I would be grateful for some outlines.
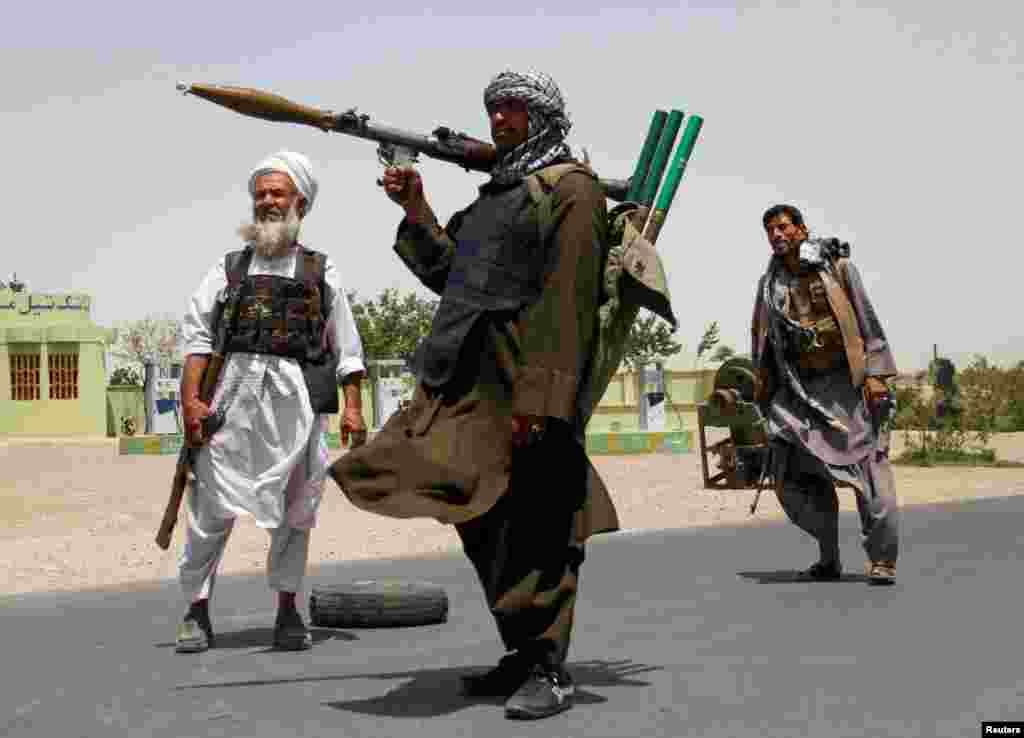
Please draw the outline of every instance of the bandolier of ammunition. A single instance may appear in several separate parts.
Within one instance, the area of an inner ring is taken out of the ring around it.
[[[799,275],[795,285],[789,291],[788,312],[791,318],[797,321],[803,326],[814,331],[816,339],[812,345],[805,350],[799,352],[795,358],[799,373],[822,373],[840,368],[848,363],[842,334],[829,302],[825,287],[819,274],[813,271]]]

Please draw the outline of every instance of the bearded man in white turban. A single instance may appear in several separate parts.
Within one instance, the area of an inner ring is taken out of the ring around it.
[[[330,472],[348,498],[361,509],[396,517],[431,517],[455,527],[478,574],[507,653],[493,670],[464,680],[467,694],[505,697],[508,718],[544,718],[572,707],[574,685],[564,666],[569,649],[584,541],[592,534],[617,529],[618,521],[610,496],[585,454],[584,433],[591,405],[587,397],[597,338],[607,212],[604,194],[594,172],[574,159],[565,140],[570,124],[559,87],[541,72],[503,72],[492,79],[482,97],[499,160],[476,200],[441,227],[426,200],[422,179],[413,168],[389,168],[383,181],[387,194],[405,210],[394,251],[424,285],[442,297],[430,331],[413,359],[419,385],[409,406],[392,416],[373,441],[336,461]],[[543,209],[534,195],[541,189],[550,209]]]
[[[273,644],[284,651],[309,649],[312,638],[294,601],[303,584],[310,540],[328,466],[327,415],[339,412],[338,383],[345,398],[340,428],[343,443],[365,439],[366,428],[362,413],[360,383],[365,374],[362,345],[336,265],[328,255],[306,248],[298,240],[301,223],[316,202],[317,186],[309,160],[301,154],[282,150],[261,162],[251,174],[252,220],[238,229],[245,246],[222,257],[207,274],[189,302],[183,326],[187,357],[182,382],[183,415],[187,433],[195,432],[214,411],[224,422],[195,456],[193,467],[195,478],[189,490],[187,538],[179,564],[180,583],[188,608],[175,643],[179,652],[203,652],[215,642],[208,604],[228,538],[238,515],[250,516],[271,535],[267,566],[268,585],[279,594]],[[218,387],[209,407],[198,398],[202,375],[218,343],[227,357]]]

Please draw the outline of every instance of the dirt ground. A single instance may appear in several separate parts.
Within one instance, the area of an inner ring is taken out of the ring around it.
[[[160,551],[153,541],[172,478],[176,456],[121,456],[109,440],[89,443],[0,441],[0,514],[6,523],[0,531],[0,558],[6,562],[0,581],[5,594],[121,586],[174,577],[182,543],[179,529],[169,552]],[[676,528],[756,522],[784,517],[772,492],[763,493],[755,517],[748,512],[754,493],[748,490],[708,490],[703,488],[699,452],[678,455],[594,456],[593,461],[612,492],[624,530]],[[414,556],[458,550],[458,539],[453,529],[430,520],[395,520],[365,513],[351,506],[330,480],[311,543],[311,564],[331,561]],[[901,506],[1024,494],[1024,468],[894,467]],[[265,565],[268,535],[245,519],[236,528],[223,561],[223,573],[260,573]],[[1024,462],[1024,433],[997,435],[990,443],[1000,459]],[[855,510],[852,492],[840,491],[842,510]],[[902,449],[902,433],[893,438],[893,456]]]

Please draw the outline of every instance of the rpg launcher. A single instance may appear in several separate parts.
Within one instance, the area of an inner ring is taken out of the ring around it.
[[[491,144],[442,126],[427,135],[378,123],[354,108],[340,113],[306,106],[272,93],[250,88],[196,84],[177,84],[178,90],[210,101],[244,115],[270,121],[297,123],[377,142],[379,159],[385,166],[403,166],[416,163],[420,154],[474,171],[491,172],[498,154]],[[630,182],[624,180],[602,179],[601,183],[607,197],[618,202],[625,201]]]

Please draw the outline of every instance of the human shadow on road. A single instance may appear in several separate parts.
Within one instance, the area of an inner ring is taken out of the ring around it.
[[[369,699],[326,702],[327,707],[367,715],[402,717],[435,717],[450,714],[478,704],[502,705],[505,701],[500,698],[467,697],[460,693],[461,677],[481,673],[487,669],[459,667],[414,671],[311,676],[276,679],[255,679],[239,681],[178,685],[174,690],[216,689],[306,683],[338,682],[373,679],[390,681],[403,680],[401,684],[383,695]],[[598,687],[629,686],[639,687],[649,686],[650,682],[637,679],[638,675],[664,668],[640,664],[625,659],[616,661],[596,660],[571,663],[567,665],[577,687],[575,700],[581,704],[605,703],[606,698],[581,688],[585,686]]]
[[[273,651],[273,627],[254,627],[235,631],[216,632],[214,649],[244,649],[265,647],[265,652]],[[331,640],[346,641],[358,640],[358,636],[349,632],[335,629],[309,628],[313,645]],[[173,641],[154,644],[156,648],[172,648],[176,645]]]
[[[761,584],[807,583],[818,584],[857,582],[863,583],[869,581],[868,577],[862,574],[843,573],[839,580],[829,580],[817,581],[803,578],[803,571],[795,570],[776,570],[774,571],[741,571],[736,574],[742,578],[752,580]]]
[[[498,697],[467,697],[460,693],[461,677],[481,673],[487,669],[470,669],[459,667],[391,673],[354,675],[350,678],[393,680],[406,680],[392,690],[380,696],[367,699],[329,702],[324,704],[335,709],[375,716],[424,718],[447,715],[478,704],[502,705],[506,699]],[[661,669],[661,667],[636,664],[628,660],[607,661],[595,660],[567,664],[576,686],[575,701],[580,704],[594,704],[608,701],[605,697],[583,689],[584,686],[599,687],[624,686],[649,686],[649,682],[637,679],[637,675]]]

